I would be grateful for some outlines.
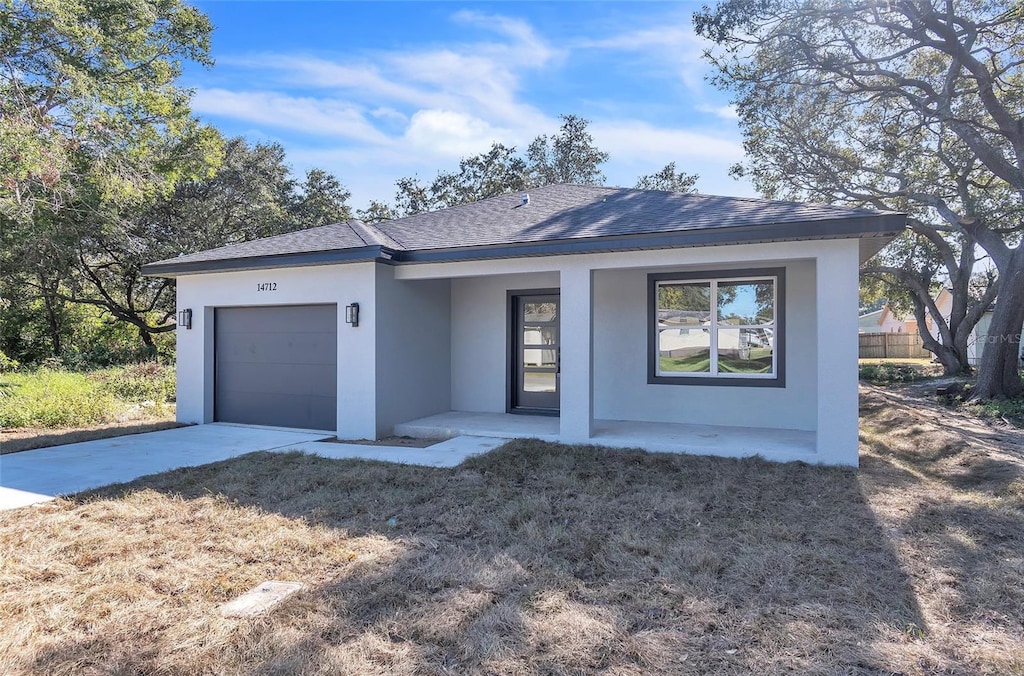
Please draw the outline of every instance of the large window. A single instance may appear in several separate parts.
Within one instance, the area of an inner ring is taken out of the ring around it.
[[[666,273],[649,275],[650,330],[649,381],[653,383],[682,384],[784,386],[783,351],[783,306],[784,268],[765,269],[676,274]]]

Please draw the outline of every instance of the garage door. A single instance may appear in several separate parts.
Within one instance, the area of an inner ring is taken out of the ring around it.
[[[216,421],[324,430],[336,430],[337,366],[337,307],[333,305],[218,308],[215,312],[215,416]]]

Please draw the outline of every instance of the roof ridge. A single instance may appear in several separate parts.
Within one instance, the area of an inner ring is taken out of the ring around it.
[[[397,249],[403,249],[407,248],[397,239],[391,236],[374,225],[365,222],[360,219],[356,218],[346,222],[355,234],[368,245],[372,244]]]

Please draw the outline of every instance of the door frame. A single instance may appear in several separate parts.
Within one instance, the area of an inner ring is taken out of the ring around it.
[[[516,312],[517,298],[523,296],[559,296],[559,313],[560,311],[560,287],[551,288],[521,289],[507,289],[506,306],[506,404],[506,412],[510,414],[560,416],[560,408],[532,408],[516,406],[516,393],[518,388],[517,371],[517,351],[516,328],[517,319]],[[561,329],[559,316],[559,347],[561,344]],[[558,387],[560,393],[560,381]]]

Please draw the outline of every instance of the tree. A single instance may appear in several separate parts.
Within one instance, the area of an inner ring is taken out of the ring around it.
[[[696,30],[719,45],[707,55],[717,69],[716,83],[733,91],[750,163],[744,168],[764,194],[839,202],[908,211],[911,230],[868,271],[908,288],[925,344],[936,351],[948,371],[956,369],[950,350],[965,368],[961,347],[991,298],[999,294],[989,333],[997,340],[986,345],[975,390],[977,397],[1020,396],[1024,390],[1016,362],[1024,320],[1024,251],[1020,249],[1024,187],[1024,65],[1024,6],[968,1],[935,5],[921,0],[890,3],[836,0],[728,0],[695,15]],[[971,297],[978,246],[988,254],[999,274],[985,290]],[[936,309],[930,290],[939,281],[953,289],[953,312],[948,322]],[[943,348],[924,334],[927,317],[938,327]]]
[[[172,195],[155,197],[145,209],[122,208],[117,205],[83,211],[63,210],[56,215],[60,231],[67,240],[55,250],[70,252],[69,273],[52,290],[57,300],[94,306],[118,320],[135,327],[144,345],[154,348],[154,336],[174,329],[174,280],[142,276],[142,265],[155,260],[344,220],[351,217],[346,201],[350,194],[335,177],[319,169],[310,170],[301,184],[290,176],[283,148],[277,144],[248,145],[242,138],[227,140],[219,171],[213,177],[179,181]],[[43,287],[32,279],[25,282],[42,292]]]
[[[308,171],[293,209],[297,221],[304,228],[314,227],[346,221],[352,219],[352,213],[346,201],[351,197],[351,192],[345,188],[337,178],[324,170],[315,168]]]
[[[151,347],[154,334],[174,329],[173,280],[143,277],[141,266],[154,260],[346,220],[352,217],[347,202],[350,194],[336,177],[320,169],[310,169],[301,185],[291,177],[283,148],[278,143],[249,145],[242,138],[228,140],[219,171],[212,178],[181,181],[171,196],[157,199],[150,208],[138,214],[133,211],[108,214],[103,227],[86,226],[80,248],[76,267],[84,283],[81,291],[71,299],[95,305],[137,328],[144,343]]]
[[[0,215],[14,223],[29,224],[37,207],[57,210],[78,198],[85,183],[104,200],[135,199],[161,188],[170,189],[178,176],[206,169],[204,157],[219,137],[193,120],[188,107],[189,91],[177,85],[183,58],[210,66],[209,49],[210,23],[202,13],[178,0],[109,0],[105,2],[67,2],[63,0],[9,0],[0,5],[0,176]]]
[[[460,159],[458,171],[442,172],[428,185],[422,185],[415,177],[404,177],[397,182],[396,204],[398,212],[407,215],[454,206],[528,188],[526,161],[516,155],[516,148],[494,143],[489,150],[477,155]]]
[[[60,0],[11,0],[0,5],[0,264],[5,274],[5,293],[32,303],[41,299],[50,326],[50,342],[55,355],[63,349],[62,305],[81,281],[75,274],[83,241],[110,238],[108,215],[119,210],[143,210],[156,196],[169,194],[179,179],[207,175],[216,168],[220,136],[191,117],[188,105],[190,92],[177,84],[183,59],[209,65],[210,23],[202,13],[178,0],[110,0],[106,2],[64,2]]]
[[[644,190],[656,190],[696,194],[695,184],[699,179],[699,174],[692,174],[682,171],[677,172],[675,162],[669,162],[659,172],[642,176],[638,180],[635,187]]]
[[[593,138],[588,129],[589,121],[576,115],[561,115],[562,124],[559,131],[551,136],[541,135],[534,139],[527,148],[527,157],[530,185],[539,186],[557,183],[569,183],[593,185],[602,185],[606,179],[599,167],[609,159],[609,154],[598,149],[594,144]]]
[[[495,142],[488,151],[461,159],[458,171],[440,172],[432,182],[425,185],[414,177],[405,177],[396,182],[396,203],[394,213],[408,215],[445,208],[500,195],[556,183],[601,184],[605,178],[598,167],[608,160],[609,154],[594,147],[592,137],[587,130],[588,121],[575,115],[565,115],[559,132],[551,136],[540,135],[531,142],[525,158],[518,155],[515,148]]]
[[[371,200],[369,207],[357,211],[357,218],[365,223],[373,224],[395,219],[399,217],[398,212],[387,203]]]

